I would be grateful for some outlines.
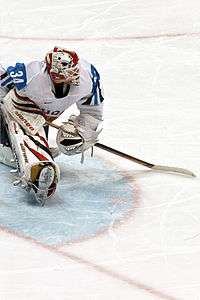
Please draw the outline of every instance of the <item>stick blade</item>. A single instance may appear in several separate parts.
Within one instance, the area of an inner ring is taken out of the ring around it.
[[[196,175],[192,172],[186,169],[175,167],[171,167],[158,165],[154,165],[151,169],[159,171],[169,172],[176,173],[189,176],[194,177],[196,177]]]

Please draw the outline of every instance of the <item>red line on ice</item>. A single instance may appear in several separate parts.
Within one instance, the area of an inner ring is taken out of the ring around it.
[[[74,42],[85,41],[110,41],[125,40],[146,39],[163,38],[172,37],[195,36],[199,36],[200,32],[185,32],[183,33],[164,33],[148,35],[144,35],[126,36],[100,37],[85,37],[81,38],[65,37],[30,37],[14,36],[4,35],[0,35],[0,39],[20,40],[42,41],[70,41]]]
[[[118,280],[131,286],[135,288],[137,288],[146,292],[150,294],[162,298],[160,299],[173,300],[178,300],[178,299],[163,292],[153,288],[152,287],[135,280],[132,279],[127,276],[118,273],[105,267],[96,264],[90,261],[73,254],[69,252],[60,250],[53,246],[46,245],[38,241],[37,241],[30,237],[24,236],[9,229],[3,228],[5,227],[0,226],[0,231],[24,240],[30,242],[35,245],[39,247],[47,250],[53,253],[63,257],[67,259],[67,260],[71,260],[75,262],[85,266],[88,268],[92,269],[97,272],[108,276],[116,280]]]
[[[94,271],[105,275],[113,279],[127,284],[133,288],[138,288],[136,289],[142,290],[147,293],[166,300],[179,300],[174,297],[156,289],[139,281],[133,279],[125,275],[121,274],[106,267],[93,263],[93,262],[73,254],[67,251],[57,248],[63,246],[63,245],[52,246],[44,244],[32,238],[16,232],[7,228],[0,226],[0,231],[24,240],[29,242],[41,248],[45,249],[55,254],[63,257],[68,260],[71,260],[76,263],[83,265],[88,268]],[[128,212],[131,214],[133,213],[133,209],[139,207],[139,198],[140,196],[137,188],[136,195],[134,192],[134,199],[135,205],[132,209],[132,212]],[[133,182],[131,177],[124,174],[129,181],[131,186]],[[114,227],[117,225],[115,223]],[[134,184],[135,187],[135,181]]]

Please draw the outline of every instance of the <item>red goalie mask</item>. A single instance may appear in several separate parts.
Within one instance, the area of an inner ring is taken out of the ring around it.
[[[62,82],[63,82],[74,85],[79,85],[79,67],[78,63],[79,59],[76,53],[65,49],[64,48],[54,47],[54,49],[48,53],[46,54],[45,61],[47,66],[47,70],[53,82],[57,83]]]

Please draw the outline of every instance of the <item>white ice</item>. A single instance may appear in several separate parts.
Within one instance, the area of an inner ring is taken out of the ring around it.
[[[42,245],[13,234],[0,227],[0,300],[54,300],[66,299],[101,300],[132,299],[139,300],[170,299],[195,300],[200,299],[200,189],[199,181],[200,171],[200,38],[200,3],[196,0],[177,0],[153,1],[137,0],[110,1],[64,0],[6,1],[0,0],[0,60],[5,66],[16,62],[43,59],[45,53],[55,45],[72,48],[97,67],[101,74],[105,89],[105,101],[104,130],[101,136],[101,142],[153,163],[187,168],[196,173],[197,178],[188,178],[176,175],[152,172],[143,167],[117,158],[110,154],[105,157],[114,163],[128,175],[133,186],[138,188],[138,202],[130,218],[117,227],[112,227],[106,232],[98,237],[62,247],[58,249]],[[70,114],[74,108],[65,114]],[[95,152],[102,153],[101,149]]]

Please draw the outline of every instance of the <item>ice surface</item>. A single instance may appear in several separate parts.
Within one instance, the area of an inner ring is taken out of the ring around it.
[[[55,45],[67,47],[75,50],[96,66],[101,74],[105,89],[105,119],[101,142],[153,163],[186,168],[195,172],[199,176],[193,180],[182,176],[156,173],[134,164],[96,150],[97,156],[98,175],[100,182],[107,189],[111,188],[105,177],[109,172],[113,173],[109,180],[117,180],[114,174],[126,184],[125,173],[137,200],[131,215],[117,226],[111,224],[104,233],[86,240],[82,237],[80,242],[68,244],[47,243],[44,239],[37,240],[30,234],[30,226],[25,235],[25,229],[18,231],[13,226],[18,219],[18,210],[31,226],[30,213],[23,198],[16,197],[13,203],[9,200],[10,194],[8,187],[11,183],[11,177],[6,174],[6,168],[1,168],[0,237],[0,300],[29,299],[82,299],[92,300],[109,299],[135,299],[139,300],[162,299],[180,299],[184,300],[199,299],[200,290],[199,281],[200,257],[199,201],[200,187],[199,183],[200,167],[199,155],[200,143],[199,101],[200,89],[200,4],[198,0],[166,1],[127,1],[96,1],[76,0],[72,2],[62,0],[54,1],[1,1],[0,26],[0,61],[5,65],[39,59],[43,59],[45,53]],[[79,193],[88,200],[86,190],[84,185],[88,185],[93,165],[88,157],[86,165],[87,182],[78,172],[81,183]],[[59,204],[63,205],[61,194],[56,205],[45,209],[46,213],[45,219],[51,227],[50,215],[57,206],[59,214],[51,216],[59,222],[60,211]],[[79,161],[74,161],[75,169],[70,164],[70,172],[74,175]],[[96,203],[90,203],[89,211],[99,209]],[[86,225],[91,224],[91,215],[86,213]],[[109,210],[106,198],[100,197],[105,205],[103,209]],[[61,118],[65,119],[73,111],[77,111],[74,107]],[[67,191],[61,182],[58,192]],[[127,197],[126,190],[120,190],[120,196]],[[73,186],[66,178],[65,183],[69,189]],[[106,174],[101,170],[106,163]],[[33,214],[39,208],[31,207]],[[63,172],[63,176],[68,173],[67,167]],[[79,215],[84,215],[85,206]],[[4,177],[9,181],[5,185]],[[99,188],[98,183],[93,189]],[[115,186],[120,189],[123,185]],[[44,234],[39,230],[38,234]]]

